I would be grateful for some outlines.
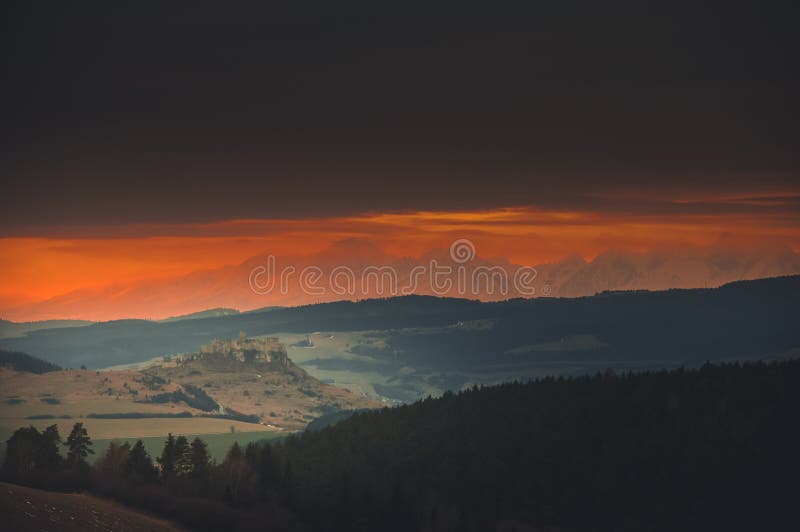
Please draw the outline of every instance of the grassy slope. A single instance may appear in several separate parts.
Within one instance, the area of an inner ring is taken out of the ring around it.
[[[374,407],[380,405],[346,390],[322,383],[295,366],[281,367],[214,358],[186,361],[161,362],[143,370],[106,371],[74,370],[54,371],[42,375],[0,369],[0,437],[4,442],[16,428],[32,425],[40,429],[55,423],[63,437],[67,435],[76,421],[82,422],[91,436],[104,446],[113,439],[135,440],[143,437],[153,449],[159,448],[168,433],[203,436],[212,446],[215,454],[224,453],[234,440],[245,443],[303,429],[310,420],[332,411]],[[202,389],[227,410],[261,416],[261,424],[206,417],[217,412],[205,412],[181,402],[158,403],[140,402],[155,395],[175,392],[190,384]],[[89,414],[114,414],[137,413],[156,415],[173,415],[190,412],[194,417],[178,418],[96,419]],[[47,419],[28,419],[32,416],[47,416]]]

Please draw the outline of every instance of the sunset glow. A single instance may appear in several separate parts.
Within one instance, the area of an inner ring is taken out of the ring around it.
[[[572,254],[588,260],[609,249],[641,252],[656,249],[678,249],[685,246],[733,248],[785,247],[800,250],[800,219],[794,207],[797,195],[785,195],[777,202],[772,196],[759,202],[756,194],[719,199],[675,200],[669,203],[697,203],[738,206],[731,212],[638,215],[612,212],[564,211],[529,208],[502,208],[476,211],[404,212],[296,220],[237,220],[200,224],[156,224],[96,228],[88,235],[63,233],[58,236],[10,236],[0,240],[0,256],[5,268],[0,286],[0,303],[18,319],[25,319],[11,310],[17,306],[80,290],[124,285],[150,279],[166,279],[240,263],[248,258],[270,253],[280,257],[302,257],[323,251],[338,241],[355,238],[371,242],[387,256],[418,258],[435,249],[446,249],[452,239],[468,236],[476,243],[480,256],[527,266],[556,261]],[[764,200],[770,208],[761,210]]]

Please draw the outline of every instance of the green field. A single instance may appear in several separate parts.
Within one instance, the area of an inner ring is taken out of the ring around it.
[[[272,431],[261,431],[255,432],[218,433],[214,434],[185,434],[190,440],[197,436],[207,443],[210,455],[217,461],[222,461],[231,445],[236,441],[241,446],[262,440],[272,440],[284,437],[288,434]],[[90,455],[89,460],[92,463],[103,454],[111,442],[121,443],[126,441],[132,444],[141,439],[147,451],[153,459],[161,454],[166,436],[150,436],[152,437],[132,438],[99,439],[93,440],[94,455]],[[0,447],[4,448],[6,442],[13,432],[8,429],[0,428]]]
[[[242,448],[249,443],[264,440],[273,440],[286,435],[272,431],[265,431],[263,432],[242,432],[223,434],[200,434],[184,435],[191,440],[198,436],[207,443],[209,452],[213,459],[221,462],[232,444],[237,441]],[[161,454],[166,437],[162,436],[154,437],[111,439],[94,440],[93,448],[96,453],[89,458],[92,463],[103,454],[111,442],[121,443],[126,441],[131,444],[135,443],[137,439],[141,439],[147,451],[153,459]]]

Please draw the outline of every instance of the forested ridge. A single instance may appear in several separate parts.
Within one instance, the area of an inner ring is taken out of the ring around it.
[[[0,368],[5,367],[17,371],[21,371],[40,374],[52,371],[57,371],[62,368],[54,364],[21,352],[0,350]]]
[[[560,530],[794,530],[798,474],[800,470],[800,360],[774,362],[707,364],[700,368],[632,374],[607,373],[577,378],[552,378],[472,389],[399,407],[358,413],[332,426],[294,436],[276,444],[233,446],[222,464],[210,464],[200,442],[177,442],[170,437],[155,468],[140,448],[112,448],[87,475],[85,487],[175,519],[185,516],[190,526],[211,528],[221,520],[242,528],[314,530],[490,530],[548,526]],[[5,477],[24,483],[24,475],[16,477],[9,451],[4,468]]]
[[[718,288],[635,292],[602,293],[592,297],[516,299],[492,302],[413,295],[383,299],[342,301],[259,312],[162,323],[139,320],[121,320],[80,327],[40,330],[19,338],[0,339],[0,348],[26,352],[66,367],[86,366],[91,369],[148,360],[159,356],[193,352],[212,338],[234,338],[243,330],[251,336],[282,333],[310,333],[316,331],[386,331],[390,347],[403,352],[403,363],[414,367],[429,366],[441,370],[520,361],[506,354],[507,350],[526,345],[560,341],[563,337],[591,334],[609,346],[600,353],[589,351],[578,353],[580,360],[664,360],[676,365],[697,366],[708,360],[756,359],[800,348],[800,333],[795,325],[800,291],[800,275],[731,283]],[[452,328],[456,323],[490,319],[494,326],[481,330]],[[425,336],[397,334],[408,327],[429,329]]]
[[[556,525],[572,529],[663,529],[754,526],[791,512],[797,492],[800,434],[800,361],[777,363],[707,365],[697,370],[618,375],[609,374],[573,379],[550,378],[525,384],[514,383],[463,392],[394,409],[360,414],[335,426],[292,439],[274,450],[291,464],[297,491],[293,506],[303,515],[340,516],[343,523],[363,517],[387,527],[394,523],[411,530],[431,521],[457,529],[464,525],[510,521]]]

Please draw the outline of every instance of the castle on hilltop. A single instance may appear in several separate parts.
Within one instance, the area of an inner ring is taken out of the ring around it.
[[[246,338],[242,332],[237,340],[225,339],[216,339],[200,348],[200,357],[219,356],[245,363],[262,363],[273,364],[283,367],[288,367],[289,363],[286,347],[277,337]]]

